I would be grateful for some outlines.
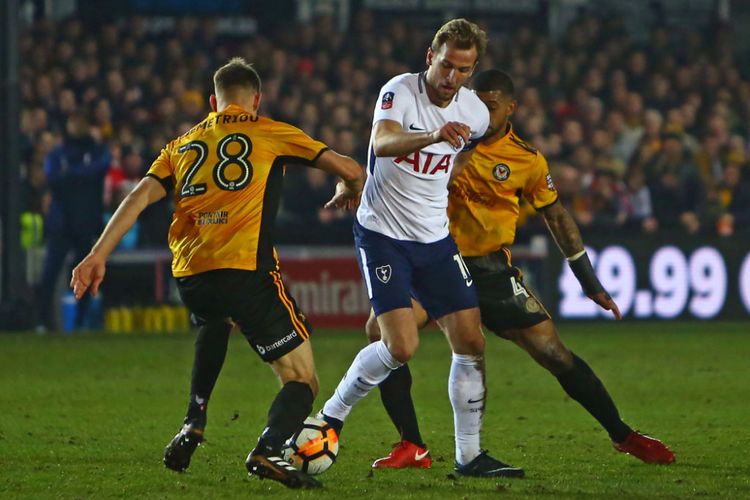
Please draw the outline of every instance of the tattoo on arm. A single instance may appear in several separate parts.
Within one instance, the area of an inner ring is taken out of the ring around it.
[[[580,231],[574,219],[559,201],[543,210],[543,216],[548,227],[559,248],[566,258],[584,250],[583,242]]]

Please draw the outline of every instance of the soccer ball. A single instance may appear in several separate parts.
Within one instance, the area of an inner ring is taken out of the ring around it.
[[[322,420],[308,416],[301,428],[287,441],[282,450],[283,458],[293,465],[297,469],[311,475],[317,475],[326,471],[335,461],[339,446],[337,434],[329,424]]]

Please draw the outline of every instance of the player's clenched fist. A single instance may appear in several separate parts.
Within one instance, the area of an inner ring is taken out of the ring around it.
[[[433,132],[433,137],[436,143],[439,142],[446,141],[452,145],[457,150],[462,149],[469,141],[471,132],[470,127],[460,122],[450,121],[443,125],[440,129]]]

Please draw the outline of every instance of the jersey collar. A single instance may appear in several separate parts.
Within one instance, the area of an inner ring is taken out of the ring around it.
[[[232,114],[245,113],[251,113],[248,111],[236,104],[229,104],[224,110],[219,113],[228,113]]]
[[[513,129],[512,124],[509,120],[506,127],[506,133],[499,138],[495,141],[491,143],[486,144],[482,143],[485,147],[498,147],[506,143],[510,138],[513,134]]]

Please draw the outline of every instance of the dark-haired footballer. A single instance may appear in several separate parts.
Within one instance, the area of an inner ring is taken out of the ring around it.
[[[286,163],[295,163],[321,169],[340,176],[334,196],[325,206],[336,208],[356,206],[364,183],[364,170],[353,159],[338,154],[293,126],[258,115],[262,86],[256,70],[241,58],[234,58],[214,73],[215,94],[209,98],[213,112],[180,137],[169,143],[150,167],[147,175],[123,201],[87,257],[74,269],[71,284],[78,299],[88,290],[95,295],[104,277],[106,260],[141,212],[173,190],[175,211],[167,239],[173,256],[172,269],[181,298],[201,327],[197,335],[188,409],[181,429],[168,445],[163,458],[165,466],[176,471],[185,471],[197,446],[202,442],[207,420],[207,405],[224,361],[232,323],[236,324],[261,359],[269,364],[283,385],[269,409],[266,427],[246,461],[247,472],[297,488],[318,487],[320,483],[281,458],[281,445],[299,428],[310,413],[318,385],[310,340],[311,328],[286,289],[281,276],[272,234]]]
[[[521,195],[542,214],[551,233],[587,296],[605,310],[611,311],[616,319],[622,318],[619,309],[597,278],[584,248],[579,230],[574,220],[560,203],[544,156],[515,135],[509,120],[517,106],[512,78],[502,71],[489,70],[476,74],[471,85],[490,112],[490,126],[484,139],[476,148],[463,171],[454,178],[450,186],[449,207],[450,232],[457,244],[477,289],[482,322],[490,330],[500,337],[513,341],[555,377],[568,395],[579,403],[605,428],[616,450],[630,454],[648,463],[670,464],[675,456],[662,442],[635,431],[622,421],[615,405],[603,384],[586,362],[570,351],[562,342],[548,313],[524,283],[520,269],[512,265],[509,246],[514,241]],[[412,380],[407,364],[395,370],[380,386],[382,402],[402,438],[389,455],[374,462],[373,468],[430,467],[432,460],[421,437],[410,392]],[[380,338],[379,327],[372,314],[367,324],[367,336],[372,343]],[[429,316],[418,302],[413,301],[414,314],[421,328],[429,322]]]

